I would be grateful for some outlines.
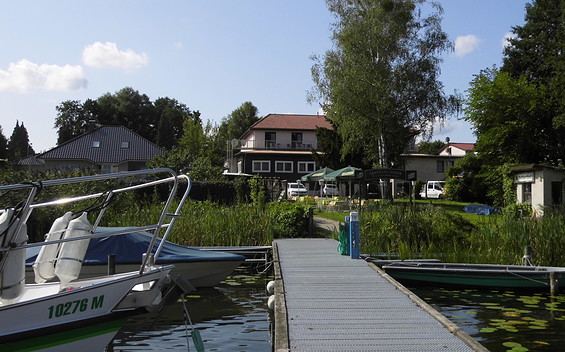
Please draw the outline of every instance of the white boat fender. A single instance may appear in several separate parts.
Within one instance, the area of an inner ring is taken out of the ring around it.
[[[269,281],[266,287],[267,293],[271,295],[274,293],[275,285],[275,281]]]
[[[3,269],[0,273],[0,302],[3,304],[8,304],[12,302],[22,295],[25,284],[25,265],[26,253],[25,249],[17,249],[4,252],[5,257],[5,261]],[[14,209],[6,209],[0,216],[0,234],[4,234],[6,241],[4,243],[8,246],[17,246],[25,244],[28,240],[26,223],[24,223],[17,234],[14,233],[19,226],[20,219],[16,218],[14,222]]]
[[[82,265],[88,246],[90,239],[82,239],[84,240],[79,240],[62,243],[60,249],[55,267],[55,273],[61,283],[61,289],[65,288],[70,281],[77,279],[80,273]],[[69,239],[82,236],[89,234],[92,228],[87,218],[87,213],[85,212],[79,217],[70,221],[63,237],[63,239]]]
[[[51,244],[42,246],[36,259],[33,265],[35,276],[35,283],[43,283],[55,277],[55,260],[61,244]],[[53,241],[61,239],[72,218],[73,214],[72,212],[66,212],[63,216],[56,219],[53,223],[49,231],[45,236],[45,242]]]
[[[267,302],[267,305],[270,310],[274,310],[275,308],[275,295],[270,295]]]

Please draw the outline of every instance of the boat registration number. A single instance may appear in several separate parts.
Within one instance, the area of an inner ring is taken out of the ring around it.
[[[68,302],[55,305],[48,307],[48,318],[50,319],[75,314],[81,312],[102,308],[104,300],[104,295],[99,295],[101,296],[92,297],[92,299],[86,298],[79,300],[70,301]]]

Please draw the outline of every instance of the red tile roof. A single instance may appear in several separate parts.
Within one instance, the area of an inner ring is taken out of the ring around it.
[[[458,148],[465,151],[471,151],[474,149],[475,145],[474,143],[448,143],[445,148],[450,146]]]
[[[254,124],[250,129],[277,130],[283,129],[298,130],[314,130],[318,127],[333,129],[332,125],[327,121],[325,115],[308,115],[286,114],[269,114]]]

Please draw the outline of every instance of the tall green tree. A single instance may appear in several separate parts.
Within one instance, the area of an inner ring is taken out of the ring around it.
[[[137,91],[130,87],[127,87],[122,89],[114,94],[106,93],[97,99],[97,103],[99,108],[97,120],[101,124],[108,125],[117,124],[122,125],[134,131],[143,137],[151,141],[156,141],[157,131],[159,121],[159,117],[156,112],[153,104],[148,96]]]
[[[515,78],[524,76],[529,83],[547,87],[545,100],[553,107],[549,107],[553,112],[552,120],[554,127],[565,127],[565,96],[562,92],[565,88],[565,58],[563,54],[565,50],[565,0],[535,0],[530,4],[526,4],[525,24],[521,26],[516,26],[511,29],[514,37],[509,40],[510,44],[505,48],[503,65],[500,71],[508,73]]]
[[[21,124],[17,121],[12,134],[8,142],[7,149],[8,158],[12,163],[16,163],[21,159],[28,156],[35,155],[35,153],[29,141],[29,136],[23,122]]]
[[[499,71],[495,69],[488,69],[481,72],[471,83],[465,111],[466,115],[465,120],[471,123],[474,132],[477,136],[475,151],[479,154],[484,163],[491,165],[498,165],[504,163],[537,163],[556,159],[561,152],[558,146],[561,137],[552,129],[552,112],[551,103],[547,99],[547,89],[545,85],[541,84],[530,83],[524,74],[515,79],[508,73]]]
[[[220,133],[226,140],[239,139],[253,124],[259,120],[258,112],[258,108],[254,106],[251,102],[247,101],[230,113],[227,117],[223,118],[219,128]]]
[[[84,104],[77,100],[67,100],[56,106],[56,110],[58,111],[54,126],[57,130],[58,137],[57,140],[57,145],[59,145],[83,134],[87,132],[89,123],[96,120],[92,112],[88,107],[91,107],[94,102],[90,101]]]
[[[177,145],[183,134],[183,125],[185,120],[189,119],[192,115],[192,113],[186,105],[179,102],[175,99],[167,98],[159,98],[154,102],[156,113],[159,118],[156,139],[156,144],[166,149],[170,149]]]
[[[0,127],[0,159],[6,159],[8,156],[8,151],[7,149],[8,145],[8,141],[4,134],[1,125]]]
[[[418,152],[424,154],[431,154],[435,155],[439,154],[439,151],[445,146],[444,142],[440,140],[436,140],[431,142],[425,141],[418,143]]]
[[[366,162],[390,168],[395,162],[416,129],[430,136],[433,119],[443,119],[457,108],[456,100],[443,94],[443,86],[439,79],[440,54],[452,47],[441,27],[442,8],[438,3],[421,0],[327,0],[328,9],[336,18],[333,28],[332,40],[335,48],[326,52],[323,57],[313,57],[312,75],[315,86],[308,97],[311,102],[321,101],[329,120],[333,122],[343,141],[342,156],[352,152],[361,146]]]

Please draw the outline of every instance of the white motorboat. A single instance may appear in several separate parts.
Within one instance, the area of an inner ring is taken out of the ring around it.
[[[190,179],[185,175],[177,176],[171,169],[155,169],[100,175],[0,186],[0,194],[11,193],[26,193],[25,200],[19,205],[0,211],[0,322],[0,345],[34,335],[50,333],[110,318],[114,316],[144,308],[150,310],[162,303],[164,290],[170,285],[171,279],[168,275],[173,265],[162,266],[153,264],[161,249],[153,250],[162,231],[165,237],[170,231],[190,190]],[[134,271],[83,279],[78,279],[88,243],[92,238],[118,236],[139,230],[140,226],[132,229],[125,228],[101,233],[96,230],[112,196],[116,194],[159,185],[165,183],[171,184],[171,190],[158,222],[140,228],[153,234],[143,259]],[[69,212],[55,220],[43,243],[28,243],[26,222],[34,209],[45,207],[69,206],[88,199],[102,199],[104,205],[91,210],[90,214],[83,212],[76,218]],[[144,181],[132,186],[115,189],[109,191],[40,202],[36,200],[40,191],[48,187],[113,180],[124,180],[128,177],[143,178],[161,176],[156,181]],[[41,247],[34,265],[36,273],[36,283],[25,283],[25,253],[27,248]],[[188,181],[187,189],[174,212],[169,209],[177,192],[179,180]],[[56,277],[58,282],[47,282]],[[95,221],[90,225],[89,217]]]

